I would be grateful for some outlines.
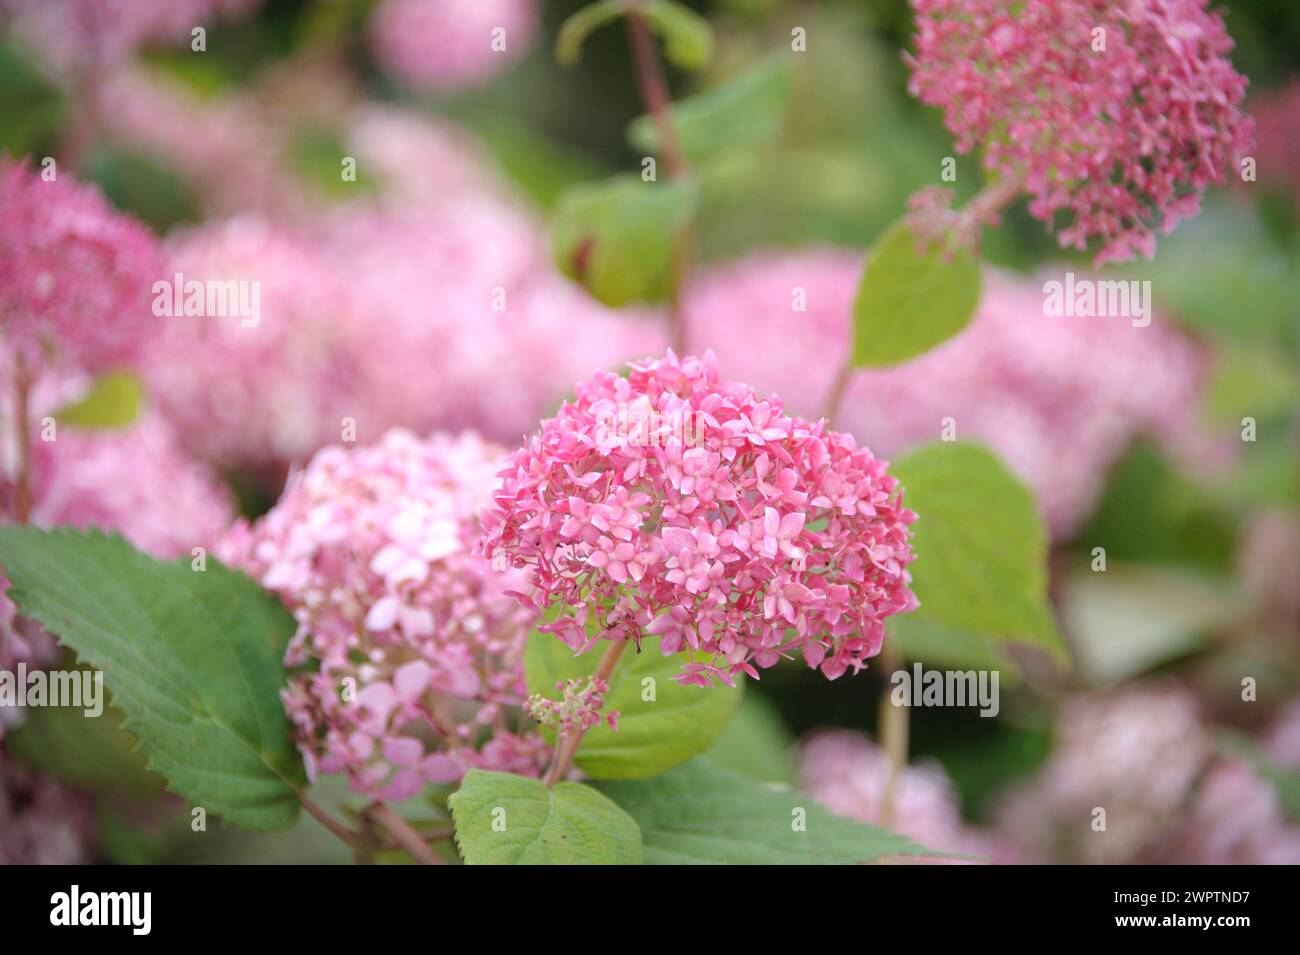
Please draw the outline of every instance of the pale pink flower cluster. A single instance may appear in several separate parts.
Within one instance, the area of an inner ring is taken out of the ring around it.
[[[1156,227],[1166,233],[1199,211],[1200,196],[1249,150],[1253,124],[1241,109],[1247,83],[1226,58],[1233,45],[1219,13],[1207,10],[1208,0],[1038,0],[1029,4],[1001,0],[911,0],[917,21],[916,54],[904,56],[912,71],[909,90],[927,105],[939,107],[961,153],[981,149],[985,166],[995,178],[1022,184],[1031,198],[1029,211],[1055,230],[1061,246],[1084,249],[1093,238],[1100,242],[1097,263],[1154,255]]]
[[[53,67],[72,74],[89,73],[123,60],[148,43],[189,41],[192,30],[218,18],[240,14],[260,4],[262,0],[0,0],[0,13],[12,18],[15,32],[40,50]]]
[[[92,372],[130,361],[138,352],[150,325],[149,292],[152,283],[162,270],[157,240],[138,222],[113,210],[95,189],[72,181],[66,172],[58,172],[54,181],[46,181],[38,170],[0,155],[0,329],[9,363],[21,362],[28,377],[48,368],[71,368]]]
[[[931,864],[973,862],[1009,863],[1015,861],[1013,851],[994,836],[963,821],[956,792],[943,769],[937,765],[912,765],[905,768],[895,786],[892,817],[887,824],[881,816],[890,763],[886,754],[865,736],[849,730],[819,731],[801,744],[798,755],[798,786],[835,813],[863,822],[886,826],[932,851],[974,857],[966,860],[921,858],[915,861]]]
[[[372,447],[326,447],[292,478],[281,501],[254,525],[237,524],[221,542],[217,552],[280,597],[299,623],[286,655],[286,665],[299,668],[281,695],[309,773],[345,773],[354,789],[375,798],[398,801],[415,795],[425,783],[453,783],[471,766],[536,776],[550,753],[541,738],[524,724],[521,709],[526,696],[522,660],[531,619],[505,591],[519,583],[494,571],[472,549],[480,531],[477,512],[487,501],[505,452],[471,434],[418,439],[407,431],[391,431]]]
[[[558,730],[563,736],[575,731],[584,731],[597,725],[602,721],[602,711],[609,688],[607,681],[598,677],[590,676],[583,679],[575,679],[557,682],[556,687],[561,693],[561,700],[553,700],[538,694],[531,695],[525,703],[525,712],[539,724]],[[616,730],[619,711],[613,710],[603,716],[610,727]]]
[[[311,198],[291,170],[286,124],[274,124],[255,95],[245,92],[220,92],[204,97],[144,66],[129,63],[111,72],[90,91],[95,103],[90,115],[101,122],[97,128],[88,129],[84,135],[102,137],[163,165],[181,178],[194,192],[208,215],[229,215],[252,208],[286,218],[303,216],[311,207]]]
[[[986,443],[1033,489],[1056,537],[1067,537],[1093,509],[1111,466],[1139,434],[1151,434],[1179,456],[1193,452],[1198,442],[1197,414],[1206,361],[1197,345],[1156,316],[1148,327],[1134,327],[1128,318],[1048,317],[1041,283],[986,269],[981,303],[969,328],[925,355],[890,369],[856,373],[832,425],[853,434],[880,454],[895,456],[916,445],[940,439],[946,418],[953,419],[957,439]],[[862,267],[860,254],[824,250],[783,254],[760,254],[702,274],[688,286],[683,300],[694,343],[712,348],[737,376],[780,395],[787,406],[808,417],[823,414],[836,363],[849,347],[852,303]]]
[[[604,371],[579,384],[575,402],[566,402],[515,455],[484,518],[485,548],[497,568],[527,568],[532,588],[518,596],[527,607],[559,616],[541,627],[579,653],[603,639],[637,640],[655,634],[665,655],[689,648],[692,658],[677,679],[704,685],[769,666],[796,650],[831,679],[862,667],[882,646],[884,618],[916,607],[909,576],[911,512],[902,506],[902,491],[884,463],[848,436],[785,413],[779,398],[764,398],[746,385],[720,378],[714,355],[678,359],[671,351],[666,358],[632,364],[626,377]],[[618,422],[629,417],[664,423],[644,440],[629,440],[648,431],[637,426],[624,435]]]
[[[527,51],[538,28],[537,0],[384,0],[371,18],[371,44],[380,67],[404,84],[414,89],[444,92],[484,82],[513,64]]]
[[[356,417],[360,436],[367,434],[360,393],[359,357],[367,353],[367,339],[380,331],[361,327],[345,275],[321,253],[317,242],[249,215],[201,226],[173,237],[169,243],[170,263],[162,278],[172,287],[178,272],[184,282],[245,282],[249,296],[257,288],[259,314],[254,319],[243,317],[231,303],[224,314],[175,314],[185,302],[164,301],[173,313],[157,318],[146,373],[151,392],[193,452],[223,467],[257,467],[302,460],[324,444],[343,438],[344,417]]]
[[[1227,862],[1300,863],[1300,829],[1287,823],[1275,787],[1242,763],[1216,753],[1211,734],[1202,722],[1193,696],[1176,685],[1131,685],[1111,693],[1067,699],[1057,716],[1055,745],[1046,765],[1033,780],[1008,795],[1002,808],[1005,838],[1018,846],[1029,860],[1105,864],[1137,862],[1210,864]],[[1094,830],[1097,809],[1105,810],[1105,831]]]
[[[35,773],[22,766],[0,749],[0,865],[67,865],[82,864],[89,861],[95,844],[94,808],[89,797],[68,787],[49,777]]]
[[[378,191],[313,217],[290,215],[292,226],[249,215],[206,225],[171,238],[168,276],[181,271],[186,279],[260,281],[261,322],[248,328],[237,317],[179,316],[157,319],[161,331],[149,363],[149,380],[163,408],[200,454],[224,466],[264,468],[302,461],[313,451],[342,437],[343,418],[355,421],[359,441],[371,441],[392,426],[422,431],[473,428],[493,439],[515,442],[570,391],[575,379],[665,347],[665,323],[647,314],[609,310],[559,275],[550,263],[542,224],[531,210],[505,194],[471,141],[447,125],[418,119],[398,110],[370,106],[356,110],[345,126],[361,179],[379,186]]]

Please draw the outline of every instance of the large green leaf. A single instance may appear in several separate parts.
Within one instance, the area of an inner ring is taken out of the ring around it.
[[[775,140],[782,130],[794,86],[792,61],[787,55],[767,57],[723,84],[704,93],[678,101],[671,108],[672,121],[683,151],[690,162],[698,163],[724,148],[742,146],[751,148]],[[634,147],[645,152],[657,152],[660,148],[658,131],[652,117],[643,114],[628,127],[628,139]]]
[[[675,284],[675,256],[682,229],[693,219],[699,203],[699,189],[693,180],[679,179],[668,182],[644,182],[639,176],[627,174],[567,189],[559,198],[552,225],[553,248],[557,263],[565,274],[584,285],[600,301],[615,308],[636,301],[661,301],[669,296]]]
[[[776,708],[764,697],[754,692],[747,692],[735,716],[728,722],[723,734],[707,754],[708,761],[713,765],[760,782],[793,785],[795,778],[794,757],[794,741]]]
[[[859,367],[880,367],[896,364],[920,355],[966,328],[976,311],[980,294],[979,264],[970,252],[958,249],[949,256],[935,246],[921,250],[918,238],[901,222],[888,230],[869,254],[853,306],[853,362]]]
[[[12,583],[9,594],[23,614],[36,619],[88,663],[100,669],[116,706],[125,713],[125,728],[139,738],[149,767],[163,776],[177,793],[232,823],[249,829],[268,830],[289,826],[298,814],[297,788],[302,784],[302,765],[292,745],[278,695],[285,678],[280,656],[295,626],[292,615],[249,579],[209,558],[206,571],[192,571],[188,561],[160,562],[134,549],[120,537],[82,531],[0,527],[0,563]]]
[[[634,646],[627,648],[610,678],[604,712],[619,711],[617,731],[602,723],[586,731],[575,761],[584,772],[596,779],[632,779],[655,775],[708,750],[719,738],[739,703],[741,688],[684,686],[672,679],[689,659],[684,653],[665,657],[659,650],[657,637],[644,637],[639,654]],[[592,652],[576,657],[559,639],[541,632],[531,637],[524,656],[528,690],[553,698],[558,696],[557,682],[590,676],[594,671],[600,654]]]
[[[636,822],[608,798],[585,784],[562,782],[549,789],[538,780],[506,773],[470,770],[449,802],[455,824],[455,839],[466,864],[641,864],[642,856],[641,838]]]
[[[900,835],[835,815],[804,794],[788,788],[766,786],[699,759],[652,779],[607,783],[602,787],[640,826],[647,864],[850,864],[890,857],[934,854]]]
[[[1047,649],[1061,662],[1068,657],[1047,600],[1047,533],[1031,493],[987,449],[971,444],[935,441],[893,462],[891,472],[904,484],[906,505],[919,515],[913,527],[915,560],[910,566],[914,590],[922,605],[918,613],[950,628],[972,632],[994,640],[1034,644]]]

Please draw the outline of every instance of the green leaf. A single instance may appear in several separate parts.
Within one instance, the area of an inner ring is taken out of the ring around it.
[[[163,232],[180,222],[197,222],[201,217],[199,201],[191,188],[176,171],[167,164],[144,154],[112,147],[96,147],[84,162],[83,177],[99,186],[114,206],[141,219],[158,231]]]
[[[694,218],[699,202],[698,186],[693,181],[680,179],[665,183],[643,182],[639,176],[627,174],[565,190],[559,199],[552,226],[554,255],[562,272],[585,286],[600,302],[615,308],[636,301],[656,302],[668,297],[673,288],[675,251],[683,228]]]
[[[580,9],[566,19],[558,31],[555,50],[555,55],[558,62],[568,67],[577,64],[581,57],[581,49],[587,38],[594,32],[603,26],[623,16],[626,6],[626,0],[599,0]]]
[[[690,8],[676,0],[641,0],[639,5],[643,16],[651,29],[661,37],[664,43],[666,58],[677,67],[688,70],[697,70],[706,65],[712,57],[714,45],[713,32],[707,20]]]
[[[132,423],[138,415],[141,402],[141,386],[133,375],[123,372],[109,372],[97,378],[85,396],[57,411],[54,416],[58,422],[80,429],[121,429]]]
[[[147,770],[144,758],[136,751],[137,741],[122,728],[123,717],[119,711],[108,708],[97,718],[86,718],[82,709],[61,706],[25,709],[23,724],[5,738],[11,751],[26,763],[62,780],[89,791],[141,802],[162,793],[161,780]]]
[[[595,779],[632,779],[655,775],[706,751],[717,741],[740,702],[742,691],[738,688],[685,686],[672,679],[689,659],[684,653],[665,657],[659,650],[657,636],[643,638],[639,654],[634,646],[628,647],[611,675],[604,711],[619,711],[617,731],[602,722],[586,731],[576,757],[578,767]],[[524,656],[528,691],[556,698],[558,682],[592,675],[599,656],[594,652],[577,657],[558,639],[550,634],[538,633],[530,639]]]
[[[676,102],[671,109],[672,121],[683,151],[690,162],[698,163],[727,147],[754,147],[775,141],[782,131],[794,87],[792,62],[788,56],[776,55],[764,59],[715,89]],[[658,132],[652,117],[644,114],[629,125],[628,138],[633,147],[646,153],[657,152],[660,147]]]
[[[980,298],[980,278],[978,262],[967,250],[954,251],[948,259],[938,247],[919,251],[917,237],[901,222],[888,229],[869,255],[853,305],[853,362],[858,367],[882,367],[899,363],[922,354],[965,329],[973,317]]]
[[[638,12],[650,29],[663,39],[666,58],[681,69],[696,70],[706,65],[712,56],[714,43],[712,31],[707,21],[696,12],[675,0],[599,0],[574,13],[562,24],[557,37],[555,52],[558,62],[569,67],[579,61],[583,44],[592,33],[609,23],[632,12]]]
[[[965,670],[997,670],[1006,684],[1017,684],[1021,677],[1021,669],[1003,647],[969,631],[945,626],[920,612],[894,617],[889,624],[895,633],[892,638],[907,660],[919,662],[931,667]]]
[[[119,536],[60,529],[49,531],[13,526],[0,528],[0,564],[12,583],[8,593],[23,614],[36,619],[87,663],[101,669],[115,705],[126,714],[125,728],[141,740],[140,752],[177,794],[238,826],[260,830],[284,829],[297,817],[302,770],[278,696],[285,677],[280,658],[295,625],[291,614],[249,579],[209,558],[206,571],[194,572],[187,561],[160,562],[136,550]]]
[[[646,864],[853,864],[887,857],[935,854],[890,831],[837,816],[797,790],[766,786],[699,759],[652,779],[603,784],[604,791],[630,814],[641,828]]]
[[[1204,647],[1207,636],[1246,617],[1247,607],[1230,578],[1206,575],[1176,568],[1121,564],[1111,560],[1104,572],[1094,572],[1087,563],[1075,567],[1061,580],[1060,616],[1072,638],[1079,675],[1094,687],[1120,683]]]
[[[68,109],[67,97],[38,68],[5,37],[0,36],[0,113],[5,119],[0,125],[0,153],[8,152],[16,158],[32,154],[37,165],[57,136]]]
[[[759,782],[792,785],[795,779],[793,752],[794,741],[776,708],[765,697],[747,691],[736,714],[727,724],[723,734],[707,754],[708,763]]]
[[[913,527],[913,588],[922,606],[918,612],[944,626],[972,632],[994,640],[1034,644],[1048,650],[1062,663],[1069,657],[1060,637],[1047,598],[1047,534],[1031,493],[987,449],[971,444],[936,442],[921,447],[891,464],[891,471],[905,487],[905,504],[919,515]]]
[[[636,822],[605,796],[584,784],[561,782],[548,790],[541,781],[506,773],[470,770],[449,802],[455,824],[455,839],[466,864],[642,864],[641,836]]]

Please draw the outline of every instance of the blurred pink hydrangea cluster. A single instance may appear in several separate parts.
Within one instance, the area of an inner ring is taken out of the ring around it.
[[[309,773],[345,773],[356,791],[395,802],[415,795],[425,783],[453,783],[471,766],[537,776],[550,751],[520,713],[526,694],[521,657],[530,628],[529,616],[505,591],[519,582],[493,571],[472,549],[480,531],[477,512],[487,501],[505,452],[471,434],[420,439],[397,429],[367,448],[327,447],[292,478],[280,503],[254,524],[239,523],[222,539],[217,552],[280,597],[299,622],[285,664],[300,668],[281,695]]]
[[[1204,864],[1300,864],[1300,828],[1287,822],[1276,786],[1244,762],[1216,751],[1214,739],[1202,722],[1193,696],[1177,685],[1133,685],[1104,694],[1067,699],[1057,714],[1055,745],[1046,765],[1034,779],[1006,796],[1002,809],[1004,837],[1022,851],[1027,861],[1071,862],[1092,864],[1159,863]]]
[[[714,355],[679,359],[670,352],[665,359],[634,363],[626,377],[604,371],[579,384],[575,403],[566,403],[514,457],[484,519],[485,547],[497,568],[527,568],[532,588],[519,599],[539,613],[559,616],[541,627],[579,653],[603,639],[640,640],[643,634],[658,635],[664,655],[689,648],[698,654],[677,679],[705,685],[770,666],[797,649],[830,679],[859,668],[881,648],[884,618],[916,607],[908,570],[912,513],[902,506],[901,490],[882,462],[847,436],[785,413],[779,398],[763,398],[749,386],[720,378]]]
[[[373,15],[370,26],[373,51],[381,68],[412,89],[444,92],[484,82],[516,61],[528,50],[538,26],[538,0],[384,0]]]
[[[818,732],[802,743],[798,756],[798,779],[800,788],[839,815],[877,825],[886,825],[882,817],[884,795],[888,780],[889,762],[885,753],[865,736],[849,729]],[[913,765],[905,768],[896,784],[892,817],[887,827],[934,851],[977,857],[971,860],[923,859],[917,861],[938,864],[983,861],[1005,864],[1015,861],[1015,853],[998,838],[964,822],[956,794],[948,777],[938,765]]]
[[[44,58],[56,69],[71,74],[85,74],[118,63],[147,43],[189,40],[192,30],[218,18],[243,13],[260,4],[263,0],[0,0],[0,15],[12,18],[14,31],[40,50]]]
[[[1252,112],[1257,125],[1257,152],[1259,181],[1289,196],[1295,204],[1297,214],[1300,214],[1300,76],[1296,76],[1284,86],[1252,99]]]
[[[1167,233],[1182,219],[1198,214],[1201,194],[1250,148],[1254,125],[1241,109],[1247,83],[1226,58],[1233,45],[1219,13],[1206,10],[1208,0],[1144,0],[1117,4],[1108,0],[1044,0],[1020,5],[1004,0],[911,0],[917,19],[916,54],[904,56],[912,71],[909,90],[925,104],[940,107],[961,153],[981,149],[986,168],[997,178],[1022,185],[1031,197],[1030,212],[1054,228],[1061,246],[1085,249],[1092,238],[1101,241],[1096,263],[1154,255],[1156,227]]]
[[[146,371],[149,389],[195,453],[224,467],[258,467],[274,462],[303,460],[320,446],[342,438],[343,417],[358,413],[358,355],[365,354],[366,332],[355,318],[355,307],[346,282],[320,253],[318,245],[287,229],[252,216],[219,221],[177,234],[169,242],[169,279],[179,273],[183,283],[243,283],[245,309],[236,306],[237,296],[230,296],[226,314],[169,314],[157,319]]]
[[[87,862],[95,844],[94,808],[89,797],[70,788],[49,777],[30,772],[0,749],[0,865],[73,865]]]
[[[95,372],[133,359],[147,335],[150,319],[148,291],[163,268],[157,241],[140,223],[111,209],[99,192],[49,168],[56,177],[48,182],[38,170],[0,155],[0,329],[5,345],[6,361],[32,379],[43,369],[60,367]],[[102,316],[101,320],[87,321],[85,316]]]
[[[1139,434],[1151,434],[1179,455],[1200,452],[1196,411],[1203,375],[1203,357],[1197,345],[1157,318],[1147,327],[1135,327],[1126,319],[1046,316],[1041,286],[992,270],[985,272],[982,301],[970,327],[933,351],[895,368],[855,374],[833,425],[850,432],[878,453],[891,456],[940,437],[945,417],[954,419],[957,438],[990,445],[1035,492],[1055,536],[1066,537],[1087,517],[1104,485],[1108,469]],[[827,250],[785,254],[761,254],[701,275],[685,292],[685,307],[694,342],[713,348],[736,375],[778,395],[805,417],[822,413],[832,377],[826,371],[826,355],[843,355],[849,347],[852,302],[861,273],[861,256],[853,253]],[[805,295],[805,311],[794,311],[795,294]]]
[[[589,372],[664,348],[664,324],[647,314],[608,310],[558,274],[550,264],[543,225],[532,210],[508,194],[473,141],[450,125],[371,105],[352,112],[344,128],[362,177],[379,186],[361,198],[304,217],[290,211],[275,220],[248,214],[178,233],[168,242],[171,270],[200,281],[259,280],[261,321],[252,327],[237,316],[171,316],[159,320],[164,329],[151,350],[148,377],[161,405],[198,454],[224,467],[264,468],[302,462],[311,452],[342,437],[343,418],[353,421],[363,444],[396,425],[418,431],[475,429],[495,440],[515,442]]]

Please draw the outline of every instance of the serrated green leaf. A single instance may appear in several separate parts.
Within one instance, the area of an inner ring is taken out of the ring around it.
[[[635,301],[655,302],[667,298],[673,288],[675,250],[682,230],[695,216],[699,200],[698,185],[687,178],[664,183],[644,182],[636,175],[621,175],[603,181],[572,187],[560,195],[552,225],[553,248],[557,264],[566,275],[584,285],[594,297],[608,306],[619,307]]]
[[[990,451],[973,444],[938,442],[923,446],[891,464],[891,472],[904,484],[906,505],[919,515],[913,528],[913,587],[922,607],[916,612],[949,627],[965,630],[996,641],[1021,642],[1044,647],[1063,663],[1068,657],[1047,600],[1047,533],[1031,493]]]
[[[935,854],[929,850],[887,830],[834,815],[805,794],[788,788],[767,786],[710,764],[707,759],[698,759],[653,779],[605,783],[601,788],[640,825],[646,864],[853,864],[887,857]]]
[[[12,583],[8,593],[23,614],[39,621],[87,663],[100,669],[115,704],[126,714],[125,728],[140,739],[140,752],[177,794],[236,825],[262,831],[290,826],[298,814],[297,790],[303,783],[301,762],[292,745],[278,694],[285,678],[281,656],[295,625],[291,614],[249,579],[209,558],[206,571],[192,571],[188,561],[160,562],[136,550],[120,537],[65,529],[45,530],[15,526],[0,528],[0,563]]]
[[[672,122],[683,151],[691,163],[701,162],[724,148],[743,146],[752,147],[772,142],[781,132],[794,87],[792,62],[787,55],[775,55],[761,61],[713,90],[675,102],[671,109]],[[649,153],[660,149],[658,131],[652,117],[646,115],[633,120],[628,129],[628,138],[633,147]]]
[[[595,779],[634,779],[654,775],[707,751],[718,739],[741,700],[741,688],[684,686],[672,679],[688,660],[686,654],[662,655],[656,636],[642,639],[640,654],[634,646],[626,649],[610,677],[604,712],[619,711],[617,731],[602,723],[586,731],[576,757],[578,767]],[[591,676],[599,655],[593,652],[577,657],[559,640],[550,634],[538,633],[531,638],[524,654],[528,691],[555,698],[559,681]]]
[[[957,250],[948,257],[938,248],[920,249],[917,237],[903,223],[897,223],[876,243],[868,257],[853,305],[853,362],[858,367],[887,367],[920,355],[963,330],[974,316],[980,297],[979,265],[969,251]]]
[[[136,419],[141,402],[141,390],[139,382],[133,375],[123,372],[109,372],[96,379],[89,392],[83,397],[57,411],[54,416],[58,422],[77,428],[91,430],[124,428]]]
[[[466,864],[642,864],[641,838],[636,822],[607,797],[586,785],[561,781],[549,790],[538,780],[506,773],[470,770],[449,802],[455,824],[455,839]]]

